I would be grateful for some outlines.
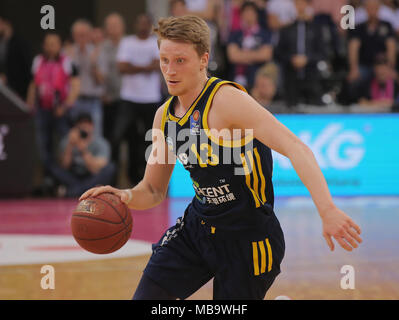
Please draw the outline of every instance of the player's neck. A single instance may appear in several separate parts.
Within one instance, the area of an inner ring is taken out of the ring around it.
[[[208,78],[206,74],[205,74],[203,78],[202,76],[200,82],[199,80],[196,87],[184,94],[178,96],[179,106],[181,108],[187,111],[195,100],[198,97],[205,86],[208,80]]]

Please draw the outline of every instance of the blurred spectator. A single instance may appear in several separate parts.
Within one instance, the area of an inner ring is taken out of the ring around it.
[[[152,128],[152,124],[156,109],[161,100],[161,82],[159,70],[159,51],[156,37],[151,35],[152,22],[149,16],[145,14],[140,14],[137,19],[135,26],[136,34],[131,36],[125,37],[121,42],[118,50],[117,57],[118,66],[122,76],[121,95],[121,101],[115,122],[118,126],[115,126],[111,141],[113,148],[113,159],[118,159],[120,142],[126,137],[129,145],[129,166],[128,173],[132,184],[138,183],[142,178],[146,164],[145,157],[145,150],[149,143],[145,141],[145,135],[147,131]]]
[[[365,106],[377,108],[390,108],[398,96],[399,90],[398,84],[395,79],[393,71],[389,65],[386,58],[383,54],[378,56],[374,64],[374,77],[361,89],[360,95],[359,104]]]
[[[285,90],[285,99],[288,107],[296,106],[300,102],[317,105],[321,104],[321,95],[320,74],[317,64],[325,58],[323,45],[319,28],[314,22],[310,13],[308,0],[295,0],[295,5],[297,14],[297,18],[294,23],[281,29],[279,42],[276,55],[280,60],[283,71],[283,79]]]
[[[240,17],[240,11],[241,7],[246,0],[229,0],[225,0],[223,10],[223,20],[222,24],[223,33],[227,32],[228,33],[240,30],[241,26]],[[256,4],[258,12],[258,19],[259,23],[262,27],[267,29],[268,27],[266,19],[266,6],[267,0],[247,0]]]
[[[209,71],[214,75],[217,75],[223,73],[225,68],[224,61],[223,50],[220,43],[220,32],[219,27],[222,23],[222,18],[223,0],[185,0],[187,10],[186,14],[199,16],[206,21],[209,28],[210,28],[211,42],[211,48],[208,66]]]
[[[80,94],[74,108],[72,109],[71,116],[73,119],[78,114],[84,112],[91,114],[92,117],[95,124],[96,134],[102,135],[102,123],[103,119],[102,110],[101,99],[103,92],[104,75],[108,72],[105,62],[101,60],[97,50],[91,42],[92,32],[92,26],[88,21],[81,19],[75,22],[72,26],[72,36],[74,43],[73,50],[70,52],[72,60],[79,70],[79,75],[81,83]]]
[[[180,17],[188,14],[188,10],[186,5],[186,1],[184,0],[170,0],[169,3],[169,12],[171,16]]]
[[[99,27],[96,27],[92,29],[91,36],[91,41],[94,46],[97,47],[101,46],[105,39],[105,37],[103,29]]]
[[[253,89],[251,91],[251,96],[260,104],[266,108],[270,109],[272,101],[276,94],[277,89],[278,73],[278,68],[276,64],[272,63],[268,63],[268,64],[261,68],[256,72],[255,80]]]
[[[79,92],[79,81],[77,77],[77,72],[69,58],[61,53],[61,39],[59,35],[55,33],[46,33],[43,43],[43,53],[34,58],[32,68],[33,79],[30,85],[27,99],[27,103],[35,112],[35,116],[37,132],[37,141],[41,158],[47,176],[49,167],[53,161],[53,138],[55,133],[60,138],[68,132],[68,125],[66,113],[74,104]]]
[[[360,7],[361,5],[362,7],[362,2],[365,0],[349,0],[348,3],[348,4],[352,6],[356,9]]]
[[[219,0],[185,0],[186,6],[187,6],[188,14],[194,15],[198,16],[207,21],[215,21],[216,19],[217,10],[219,10],[221,5],[221,1]]]
[[[101,58],[107,66],[108,71],[104,76],[103,114],[104,117],[103,126],[104,137],[111,141],[112,133],[116,124],[115,121],[116,116],[120,99],[120,94],[122,77],[119,71],[117,60],[117,54],[119,46],[125,32],[125,24],[122,16],[117,13],[112,13],[105,18],[105,27],[106,39],[103,44],[100,52]]]
[[[73,41],[70,37],[68,37],[63,41],[62,48],[62,53],[67,56],[70,57],[73,55],[74,46]]]
[[[258,9],[258,19],[259,23],[262,28],[269,29],[267,22],[267,0],[249,0],[252,2],[256,4]]]
[[[395,4],[393,0],[382,0],[378,9],[377,14],[378,19],[385,22],[390,23],[395,32],[399,32],[399,22],[397,18]],[[358,7],[355,11],[355,22],[357,25],[366,22],[368,19],[368,12],[365,2],[364,5]]]
[[[90,114],[80,114],[66,137],[60,142],[59,165],[55,164],[51,166],[51,172],[61,186],[58,190],[60,196],[76,197],[83,193],[84,191],[97,185],[104,185],[110,183],[115,170],[115,166],[110,160],[111,153],[109,144],[105,139],[94,134],[94,124]]]
[[[15,33],[11,22],[4,17],[0,17],[0,83],[4,84],[11,88],[14,91],[24,100],[26,99],[28,86],[31,80],[31,73],[30,71],[32,60],[31,52],[29,46],[25,40]]]
[[[273,49],[270,43],[270,33],[259,25],[258,20],[258,7],[252,2],[245,2],[241,8],[241,30],[231,33],[227,50],[228,57],[233,66],[232,74],[230,78],[239,83],[250,88],[253,86],[255,74],[259,67],[272,59]]]
[[[315,18],[320,15],[325,16],[329,16],[333,23],[337,26],[339,26],[343,15],[340,11],[342,7],[348,4],[348,0],[333,0],[335,1],[327,0],[315,0],[313,1],[312,2],[312,6],[314,13]]]
[[[340,25],[343,15],[340,11],[342,7],[346,5],[349,1],[345,0],[318,0],[316,1],[312,1],[312,6],[314,13],[314,22],[320,26],[322,38],[320,39],[323,43],[327,60],[331,62],[331,66],[334,71],[343,70],[344,73],[347,67],[346,62],[346,43],[344,38],[346,31]],[[342,84],[342,75],[338,81]]]
[[[347,77],[348,85],[347,89],[348,93],[348,103],[357,102],[359,95],[359,90],[371,79],[373,72],[373,65],[377,55],[382,53],[386,55],[389,66],[394,70],[396,63],[396,49],[395,36],[392,28],[390,24],[379,19],[378,14],[381,3],[377,0],[365,0],[365,7],[368,14],[368,18],[367,22],[361,23],[348,33],[349,38],[348,47],[349,73]]]
[[[342,7],[348,4],[349,0],[337,0],[333,1],[329,0],[319,0],[315,1],[311,1],[312,5],[313,13],[315,22],[323,26],[328,26],[330,30],[330,34],[329,37],[334,37],[338,36],[337,31],[341,35],[345,35],[346,30],[340,27],[343,14],[341,11]],[[355,20],[356,24],[358,22]]]
[[[222,33],[222,37],[226,43],[231,32],[239,31],[241,27],[240,16],[240,11],[241,7],[245,0],[225,0],[224,3],[223,14]]]
[[[288,26],[295,21],[297,15],[295,6],[293,0],[269,0],[267,4],[268,22],[268,27],[274,31],[277,31],[284,27]]]

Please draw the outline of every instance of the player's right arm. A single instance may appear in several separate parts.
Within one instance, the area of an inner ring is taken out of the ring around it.
[[[134,188],[122,190],[109,186],[103,186],[90,189],[83,194],[79,200],[85,199],[89,197],[94,197],[101,193],[110,192],[115,194],[121,198],[121,201],[127,204],[129,208],[137,210],[143,210],[151,208],[161,203],[166,196],[169,182],[175,163],[175,156],[169,150],[165,141],[161,127],[164,105],[157,110],[154,120],[152,134],[152,149],[148,159],[144,176],[141,182],[137,184]]]

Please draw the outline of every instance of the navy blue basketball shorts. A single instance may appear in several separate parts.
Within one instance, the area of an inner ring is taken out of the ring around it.
[[[153,253],[144,271],[144,275],[149,278],[161,288],[174,297],[184,299],[190,296],[214,277],[213,286],[213,299],[264,299],[267,291],[273,283],[276,277],[280,272],[280,264],[283,258],[285,249],[283,233],[276,217],[276,230],[271,233],[253,239],[232,237],[216,237],[217,230],[207,225],[195,214],[187,214],[187,209],[184,218],[177,219],[176,225],[168,229],[158,243],[152,245]]]

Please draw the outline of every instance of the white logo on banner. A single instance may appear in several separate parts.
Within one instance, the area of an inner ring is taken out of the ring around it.
[[[312,139],[312,133],[308,131],[303,131],[298,134],[298,137],[307,145],[311,148],[316,158],[319,165],[322,169],[332,168],[342,170],[350,169],[356,167],[364,157],[365,151],[364,147],[362,146],[364,139],[360,133],[354,130],[342,130],[342,124],[330,124],[321,133]],[[293,169],[289,159],[276,152],[273,152],[274,159],[282,169]],[[342,146],[345,149],[341,150]]]
[[[5,148],[4,137],[9,133],[9,129],[8,125],[0,125],[0,161],[8,159],[7,158],[7,153],[6,155]]]

